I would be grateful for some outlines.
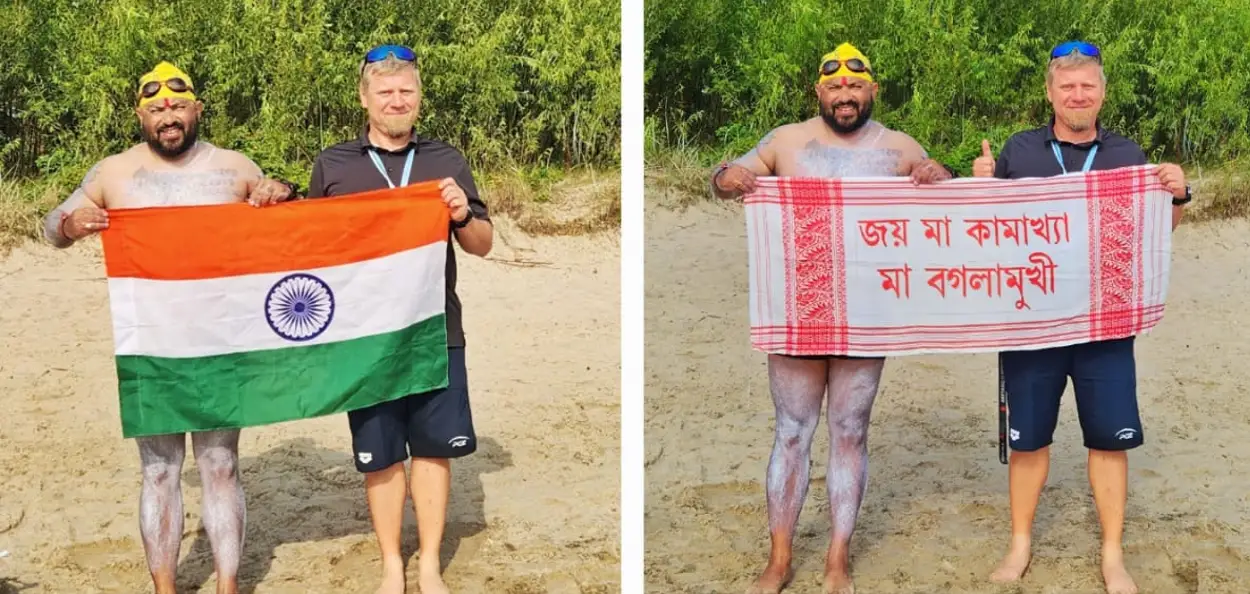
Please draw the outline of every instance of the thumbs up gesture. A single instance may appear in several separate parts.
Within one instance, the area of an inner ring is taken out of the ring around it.
[[[973,177],[993,177],[995,166],[995,160],[988,140],[983,139],[982,144],[982,154],[974,160],[973,167]]]

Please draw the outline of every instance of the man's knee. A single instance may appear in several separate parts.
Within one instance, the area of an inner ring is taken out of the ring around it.
[[[859,412],[850,412],[834,416],[830,422],[830,435],[831,441],[841,448],[858,448],[863,446],[866,442],[868,423],[867,415]]]
[[[1119,453],[1138,448],[1144,444],[1144,435],[1139,427],[1124,426],[1115,431],[1115,424],[1102,424],[1101,427],[1084,430],[1084,444],[1087,449],[1098,452]]]
[[[787,449],[796,448],[805,448],[811,445],[819,419],[819,415],[814,415],[809,418],[783,415],[776,420],[776,437],[778,442]]]
[[[237,457],[235,453],[226,448],[215,448],[205,449],[197,459],[203,479],[206,483],[226,483],[233,482],[237,477]]]
[[[152,461],[144,464],[142,470],[143,479],[146,484],[160,489],[169,488],[177,485],[180,476],[181,468],[181,464],[174,462],[159,460],[161,461]]]

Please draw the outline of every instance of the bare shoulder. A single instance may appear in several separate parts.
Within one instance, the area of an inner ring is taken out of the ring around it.
[[[88,182],[86,178],[93,177],[100,182],[106,182],[130,176],[143,163],[143,156],[146,152],[146,145],[138,144],[122,152],[105,157],[96,163],[84,180],[84,184]]]
[[[927,157],[927,152],[920,143],[907,133],[897,130],[886,128],[882,144],[896,150],[900,151],[905,156],[922,159]]]
[[[257,164],[250,158],[238,151],[213,147],[215,151],[213,164],[215,169],[231,169],[243,174],[251,176],[256,176],[261,174],[261,170]]]
[[[795,147],[801,147],[806,145],[813,140],[822,136],[827,131],[828,126],[823,119],[818,116],[804,121],[786,125],[778,128],[778,130],[784,130],[783,136],[787,145]]]
[[[783,153],[793,150],[814,136],[807,122],[797,122],[776,127],[763,136],[752,152],[757,154],[767,151],[771,154]]]

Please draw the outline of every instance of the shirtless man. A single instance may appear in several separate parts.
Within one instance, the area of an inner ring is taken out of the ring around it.
[[[776,594],[792,580],[792,539],[809,482],[811,445],[827,389],[830,444],[826,482],[831,506],[831,542],[826,559],[824,589],[827,594],[851,594],[854,590],[849,573],[849,546],[867,481],[867,429],[885,358],[823,357],[768,356],[770,388],[776,411],[775,441],[767,471],[766,487],[771,549],[768,565],[748,594]],[[821,115],[774,129],[749,153],[719,169],[712,179],[715,195],[726,200],[754,190],[756,176],[802,176],[821,177],[910,176],[915,184],[947,180],[953,175],[941,164],[928,158],[925,150],[907,134],[888,129],[870,118],[878,89],[868,59],[849,43],[822,57],[820,75],[815,87]]]
[[[221,204],[249,201],[253,206],[264,206],[290,198],[293,188],[275,180],[264,178],[258,166],[237,152],[217,148],[197,138],[198,123],[204,105],[196,99],[190,77],[164,61],[139,81],[137,114],[144,142],[95,164],[69,198],[44,218],[44,233],[48,241],[60,249],[108,227],[108,209]],[[157,594],[175,594],[175,573],[183,531],[183,514],[180,474],[186,446],[185,433],[136,438],[143,474],[140,502],[140,528],[148,565]],[[237,472],[239,430],[196,432],[190,436],[203,487],[202,521],[214,555],[218,594],[237,593],[237,578],[245,527],[245,500]]]

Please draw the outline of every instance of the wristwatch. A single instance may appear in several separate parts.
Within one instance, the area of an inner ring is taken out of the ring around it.
[[[717,185],[717,181],[720,175],[730,167],[732,164],[726,161],[720,163],[715,169],[711,178],[711,184],[716,191],[721,191]]]
[[[303,198],[300,194],[298,185],[293,182],[280,178],[275,178],[275,181],[289,188],[290,194],[286,200],[288,201],[299,200]]]
[[[453,229],[461,229],[467,226],[475,217],[473,210],[471,208],[467,208],[467,215],[463,220],[458,222],[452,220],[452,225]]]
[[[1186,188],[1185,196],[1182,198],[1173,198],[1172,203],[1175,206],[1182,206],[1191,202],[1193,198],[1192,194],[1192,190],[1191,186],[1187,183]]]

